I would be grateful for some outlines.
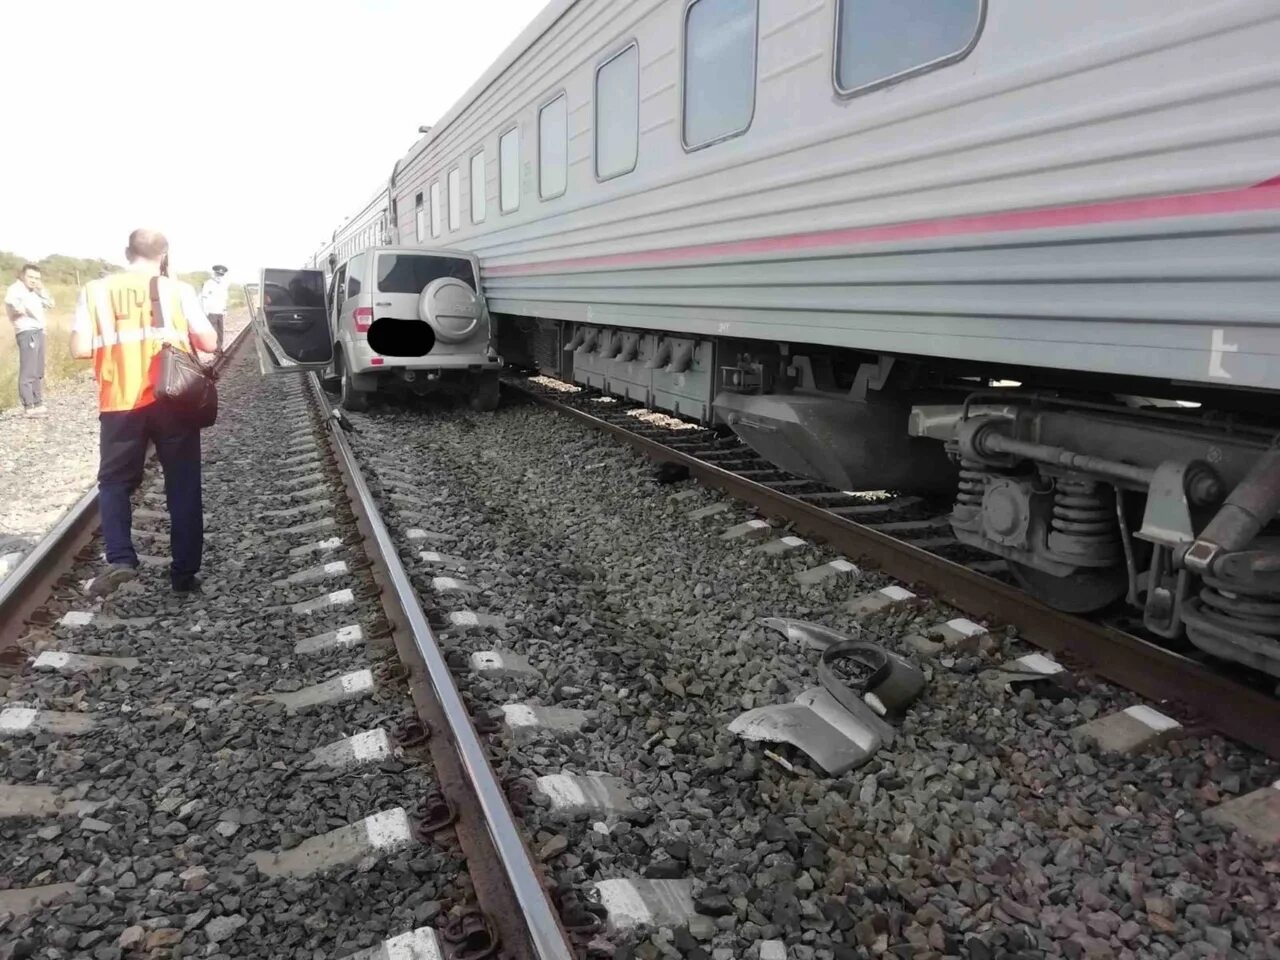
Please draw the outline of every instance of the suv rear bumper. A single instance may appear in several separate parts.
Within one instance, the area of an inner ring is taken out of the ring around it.
[[[496,353],[476,351],[472,352],[430,354],[420,357],[400,357],[382,356],[374,352],[364,340],[354,340],[343,344],[345,355],[349,360],[350,370],[356,374],[374,374],[441,371],[467,371],[478,372],[501,369],[502,360]],[[373,364],[375,358],[382,362]]]

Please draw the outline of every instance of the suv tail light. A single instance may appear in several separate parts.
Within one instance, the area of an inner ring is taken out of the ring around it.
[[[361,307],[355,309],[353,316],[356,331],[362,333],[366,333],[372,325],[373,317],[373,310],[369,307]]]

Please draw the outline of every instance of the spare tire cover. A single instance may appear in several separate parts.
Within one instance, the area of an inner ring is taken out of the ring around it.
[[[423,290],[419,300],[419,316],[433,328],[439,340],[449,343],[462,342],[474,334],[479,326],[484,315],[484,306],[479,296],[463,281],[448,277],[435,279]]]

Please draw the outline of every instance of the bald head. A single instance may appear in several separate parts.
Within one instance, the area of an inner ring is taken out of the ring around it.
[[[168,253],[169,245],[166,237],[161,232],[145,229],[136,229],[129,236],[128,245],[126,255],[129,261],[144,260],[158,262]]]

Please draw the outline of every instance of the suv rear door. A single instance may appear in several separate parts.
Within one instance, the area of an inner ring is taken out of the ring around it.
[[[475,291],[476,283],[471,262],[467,258],[426,251],[385,250],[377,253],[375,276],[374,306],[376,317],[388,316],[400,319],[422,319],[419,306],[422,293],[431,282],[442,277],[449,277],[459,280]]]
[[[295,373],[321,370],[332,362],[332,350],[323,271],[318,270],[263,268],[258,289],[260,303],[253,313],[253,321],[257,334],[259,364],[263,374]]]

